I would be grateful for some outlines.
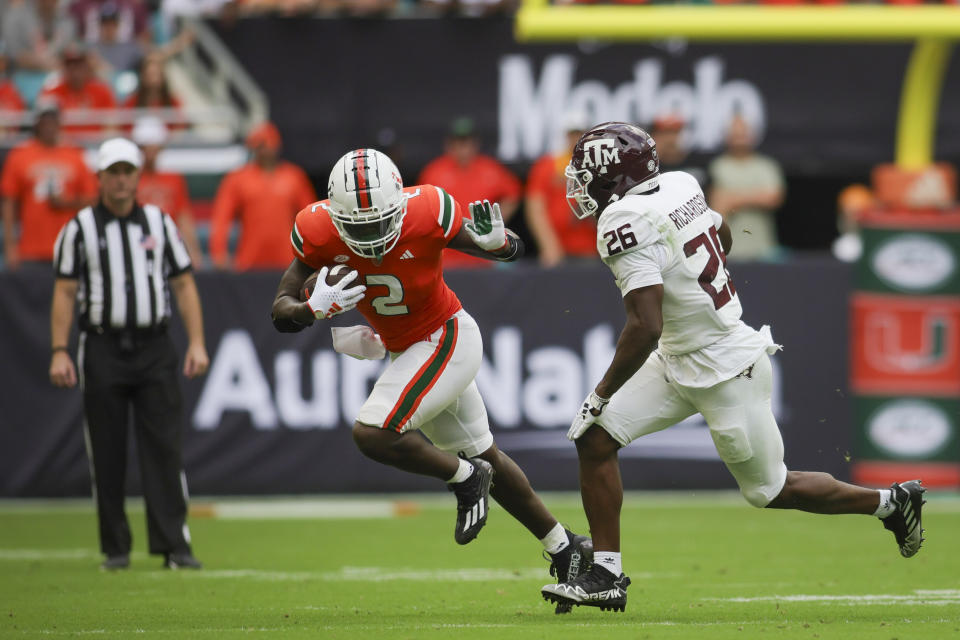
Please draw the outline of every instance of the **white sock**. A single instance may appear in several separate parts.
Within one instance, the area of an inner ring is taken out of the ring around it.
[[[880,518],[884,518],[894,513],[896,507],[892,500],[892,491],[889,489],[878,490],[880,495],[879,506],[873,515],[874,515]]]
[[[594,556],[594,563],[611,572],[615,577],[619,577],[622,572],[621,552],[599,551],[595,551]]]
[[[458,468],[454,475],[446,482],[451,483],[458,483],[463,481],[470,477],[474,470],[474,466],[467,460],[460,458]]]
[[[558,522],[543,539],[539,539],[548,554],[556,554],[570,545],[564,527]]]

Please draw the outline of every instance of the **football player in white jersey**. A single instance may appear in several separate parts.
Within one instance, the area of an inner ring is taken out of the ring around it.
[[[567,198],[577,218],[598,217],[597,248],[604,263],[610,268],[623,295],[627,317],[610,366],[573,421],[567,437],[576,442],[579,459],[581,495],[594,544],[594,567],[574,580],[541,588],[545,599],[564,605],[591,605],[606,610],[624,610],[629,579],[621,569],[619,520],[623,494],[617,451],[639,437],[669,427],[698,412],[705,417],[719,455],[736,480],[745,499],[754,507],[787,508],[825,514],[854,513],[878,516],[894,534],[903,557],[914,556],[923,540],[920,516],[924,489],[918,480],[895,484],[889,489],[878,491],[840,482],[827,473],[788,471],[783,461],[783,442],[771,408],[771,366],[768,355],[778,350],[767,325],[757,331],[741,321],[741,304],[725,262],[732,243],[731,232],[719,214],[710,209],[695,178],[681,171],[661,174],[654,140],[644,130],[630,124],[613,122],[598,125],[580,137],[567,170]]]

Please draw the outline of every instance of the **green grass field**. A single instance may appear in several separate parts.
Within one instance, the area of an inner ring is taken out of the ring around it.
[[[100,572],[94,517],[90,502],[0,503],[0,638],[67,636],[187,638],[253,637],[370,638],[503,638],[664,639],[791,638],[960,640],[960,497],[933,493],[923,516],[928,540],[916,558],[901,559],[892,537],[874,518],[855,516],[828,517],[753,509],[732,493],[629,494],[623,516],[625,570],[632,580],[625,614],[580,607],[561,617],[539,596],[539,587],[549,581],[539,544],[496,506],[480,538],[463,548],[453,542],[454,498],[445,492],[436,496],[415,496],[394,515],[396,498],[372,498],[360,501],[267,500],[257,503],[193,501],[209,515],[190,519],[196,555],[207,565],[199,572],[161,570],[159,557],[146,556],[142,508],[135,503],[129,509],[135,537],[131,570],[115,573]],[[586,525],[576,494],[545,494],[545,500],[561,520],[582,531]]]

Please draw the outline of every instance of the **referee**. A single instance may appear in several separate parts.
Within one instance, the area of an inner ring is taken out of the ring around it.
[[[138,147],[127,139],[115,138],[105,141],[98,150],[99,202],[78,212],[61,231],[56,241],[54,259],[55,279],[51,316],[50,382],[59,387],[74,387],[79,379],[83,394],[86,436],[98,516],[101,550],[106,556],[102,569],[127,569],[132,540],[124,508],[127,440],[131,407],[143,483],[150,554],[162,554],[167,568],[201,568],[200,562],[192,555],[187,525],[186,482],[181,459],[182,405],[177,371],[179,359],[166,329],[171,316],[170,291],[174,294],[189,341],[182,370],[188,378],[204,374],[209,363],[204,341],[201,305],[192,272],[189,254],[172,219],[155,206],[134,201],[142,160]],[[80,340],[76,368],[67,349],[75,302],[79,302]]]

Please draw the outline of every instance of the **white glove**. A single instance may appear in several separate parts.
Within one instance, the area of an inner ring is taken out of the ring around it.
[[[488,200],[477,201],[468,205],[472,220],[465,223],[467,231],[474,243],[480,248],[490,252],[496,252],[507,246],[508,241],[499,205],[495,203],[491,204]]]
[[[364,296],[366,286],[359,285],[346,289],[346,286],[358,276],[358,272],[354,269],[333,286],[327,285],[326,280],[329,268],[324,266],[319,273],[313,290],[307,304],[317,319],[329,318],[340,313],[353,309]]]
[[[598,396],[595,392],[591,392],[583,403],[576,417],[575,417],[567,434],[568,440],[576,440],[594,423],[610,400]]]

